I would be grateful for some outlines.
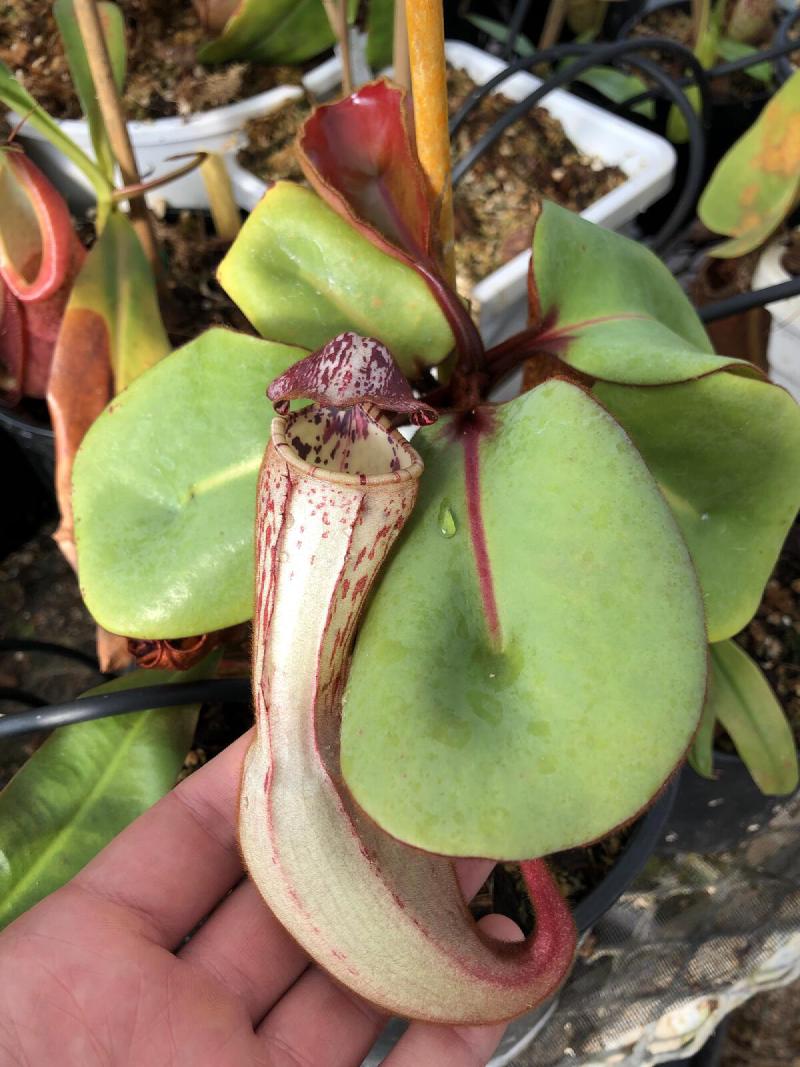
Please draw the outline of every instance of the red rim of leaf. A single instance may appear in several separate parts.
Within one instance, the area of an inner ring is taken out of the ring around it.
[[[46,299],[58,291],[64,283],[72,265],[74,248],[76,241],[67,205],[61,196],[35,165],[19,151],[6,151],[5,161],[29,198],[38,223],[41,245],[41,255],[36,277],[29,282],[9,260],[0,267],[0,273],[13,294],[24,303]]]
[[[406,92],[380,79],[367,84],[336,103],[318,106],[302,127],[297,143],[299,161],[312,187],[337,213],[345,215],[385,252],[395,256],[399,249],[414,261],[430,264],[431,203],[426,180],[412,145],[408,122],[409,104]]]
[[[279,414],[287,414],[290,400],[304,398],[325,407],[344,408],[371,402],[383,410],[407,414],[414,425],[428,425],[436,420],[437,414],[433,408],[414,397],[409,384],[398,368],[387,347],[376,339],[346,332],[337,336],[320,349],[295,364],[271,383],[267,392]]]

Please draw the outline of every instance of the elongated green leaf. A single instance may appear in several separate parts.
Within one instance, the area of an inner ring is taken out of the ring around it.
[[[252,612],[253,532],[256,481],[273,411],[264,393],[270,381],[307,353],[299,349],[266,342],[222,329],[211,329],[134,381],[92,425],[76,457],[73,479],[73,504],[82,590],[89,610],[106,629],[131,636],[158,638],[188,636],[233,625],[249,618]]]
[[[693,769],[701,776],[711,780],[714,776],[713,757],[713,746],[716,717],[715,710],[707,696],[699,727],[689,752],[688,760]]]
[[[717,52],[720,58],[727,62],[731,62],[751,55],[758,54],[759,50],[752,45],[726,37],[721,37],[717,43]],[[743,72],[755,80],[767,85],[773,81],[774,73],[772,65],[768,62],[762,61],[745,68]]]
[[[695,56],[704,69],[711,68],[717,55],[717,44],[720,34],[720,27],[722,11],[722,4],[716,4],[712,12],[710,0],[700,0],[700,19],[694,51]],[[675,143],[685,143],[689,136],[687,124],[681,113],[674,104],[670,109],[667,122],[667,137]],[[691,87],[684,91],[695,113],[699,113],[701,100],[699,88]]]
[[[99,201],[107,202],[112,190],[109,181],[99,166],[63,132],[61,128],[14,77],[10,70],[0,61],[0,101],[26,119],[26,123],[41,133],[55,147],[77,166],[93,186]]]
[[[623,103],[630,98],[643,92],[648,88],[638,76],[626,74],[614,68],[600,65],[584,72],[577,80],[589,86],[616,103]],[[655,103],[651,100],[645,100],[630,109],[650,119],[655,118]]]
[[[164,357],[171,350],[160,313],[153,274],[129,218],[113,211],[75,281],[58,334],[47,393],[48,405],[55,432],[56,456],[56,490],[62,519],[55,537],[67,558],[74,564],[75,556],[71,499],[73,458],[86,432],[114,393],[126,388],[134,378]]]
[[[321,0],[242,0],[227,22],[221,35],[215,40],[202,47],[199,52],[201,62],[213,64],[233,60],[246,60],[277,64],[302,63],[332,46],[335,40]],[[349,0],[350,18],[354,17],[357,0]]]
[[[373,71],[378,72],[392,63],[393,55],[394,13],[394,0],[369,0],[367,11],[367,34],[366,55],[367,61]]]
[[[507,24],[482,15],[469,13],[463,16],[466,20],[488,36],[502,44],[507,44],[509,37],[509,28]],[[521,56],[531,56],[535,54],[536,49],[533,43],[526,35],[520,33],[516,37],[514,47],[516,52]]]
[[[100,109],[83,42],[74,11],[74,0],[56,0],[53,9],[68,62],[74,86],[80,101],[83,113],[87,120],[95,156],[98,164],[109,181],[113,183],[115,162]],[[126,47],[124,17],[116,4],[106,0],[97,4],[117,88],[121,91],[124,85],[126,65]]]
[[[776,92],[757,120],[726,154],[717,166],[699,202],[698,212],[704,224],[715,233],[728,235],[731,239],[714,247],[710,254],[723,258],[741,256],[762,244],[778,226],[792,209],[800,191],[800,70]]]
[[[716,718],[729,734],[758,787],[767,795],[784,795],[792,792],[798,787],[798,761],[793,733],[780,705],[759,668],[734,641],[725,641],[711,646],[712,670],[710,680],[709,706]]]
[[[539,325],[532,346],[555,354],[571,366],[595,379],[593,392],[630,433],[671,506],[695,561],[704,593],[710,640],[717,641],[735,634],[752,615],[800,501],[800,409],[785,391],[764,381],[751,365],[711,354],[705,332],[680,289],[662,265],[644,249],[547,203],[534,231],[533,301]],[[575,258],[562,255],[563,248],[574,249]]]
[[[384,830],[410,844],[445,854],[517,858],[543,855],[599,836],[646,805],[683,756],[697,725],[704,696],[706,661],[702,609],[693,568],[675,523],[639,456],[617,424],[580,389],[563,381],[552,381],[456,430],[450,420],[415,435],[414,442],[426,464],[416,508],[378,584],[357,642],[345,700],[342,733],[342,769],[355,799]]]
[[[192,741],[199,708],[195,706],[145,711],[60,728],[49,737],[0,794],[0,928],[71,878],[118,833],[171,788]],[[204,676],[210,669],[209,660],[190,671],[179,674],[157,671],[131,673],[90,691],[102,693]]]
[[[250,216],[219,268],[219,281],[261,334],[267,338],[315,350],[340,333],[350,330],[379,339],[387,346],[405,374],[412,377],[420,368],[440,363],[454,346],[453,336],[442,311],[422,278],[411,268],[378,250],[312,192],[288,182],[279,182],[267,192]]]

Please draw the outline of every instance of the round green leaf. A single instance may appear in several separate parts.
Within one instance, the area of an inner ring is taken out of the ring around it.
[[[593,391],[631,435],[667,499],[685,537],[697,569],[704,596],[710,641],[719,641],[736,633],[751,619],[797,509],[800,492],[800,408],[785,390],[761,380],[723,371],[692,382],[647,389],[628,388],[597,382]]]
[[[446,317],[418,272],[378,249],[314,193],[289,182],[277,182],[255,207],[217,272],[221,284],[263,337],[316,350],[341,332],[350,331],[377,338],[388,347],[403,373],[413,378],[421,368],[442,362],[455,345]]]
[[[697,377],[740,361],[714,355],[704,327],[666,266],[644,246],[587,221],[569,211],[545,201],[534,231],[530,292],[532,311],[550,350],[574,368],[594,378],[625,384],[648,385],[671,383]]]
[[[449,421],[414,437],[426,464],[416,510],[382,576],[358,639],[344,705],[341,766],[356,801],[389,833],[420,848],[448,854],[517,858],[541,855],[588,841],[626,820],[647,804],[681,759],[696,728],[703,701],[706,669],[705,629],[695,573],[670,511],[629,439],[608,414],[582,390],[562,380],[552,380],[494,412],[485,433],[462,435]],[[482,524],[491,579],[478,581]]]
[[[76,537],[82,591],[89,610],[106,629],[129,636],[159,638],[187,636],[240,623],[252,615],[253,529],[257,476],[274,410],[264,394],[270,381],[307,353],[301,349],[270,343],[222,329],[211,329],[146,372],[113,401],[88,432],[75,460],[73,491]]]

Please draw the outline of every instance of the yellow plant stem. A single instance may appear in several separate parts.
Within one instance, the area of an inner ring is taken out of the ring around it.
[[[393,48],[393,79],[396,84],[407,91],[411,91],[411,79],[409,57],[408,36],[405,5],[405,0],[395,0],[394,9]]]
[[[428,180],[436,208],[440,257],[448,281],[455,285],[455,257],[450,144],[449,140],[443,15],[441,0],[405,0],[417,146],[420,162]]]
[[[214,226],[218,236],[232,242],[241,228],[241,219],[239,209],[235,201],[228,171],[223,157],[211,152],[202,163],[200,169],[208,198]]]
[[[140,176],[130,140],[122,104],[118,93],[97,7],[94,0],[74,0],[74,10],[85,48],[98,102],[114,156],[119,166],[124,185],[131,186],[140,184]],[[130,200],[131,218],[148,259],[157,274],[159,266],[157,244],[151,218],[143,197],[135,197]]]
[[[342,67],[342,88],[344,96],[349,96],[353,91],[352,67],[350,54],[348,22],[347,17],[347,0],[322,0],[328,20],[340,46]]]

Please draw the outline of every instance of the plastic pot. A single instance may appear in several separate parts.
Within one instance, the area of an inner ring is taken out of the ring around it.
[[[666,826],[666,835],[659,851],[669,854],[677,852],[716,853],[734,848],[744,839],[758,832],[779,811],[789,798],[765,796],[754,783],[746,767],[737,755],[717,751],[714,755],[715,780],[709,780],[700,776],[687,764],[681,772],[675,802]]]
[[[15,550],[32,537],[43,523],[56,517],[56,509],[51,480],[48,488],[43,484],[42,471],[34,469],[30,461],[32,457],[30,452],[26,455],[16,434],[9,432],[4,416],[8,413],[0,411],[0,498],[4,501],[3,516],[0,526],[0,559]]]
[[[554,90],[544,101],[545,108],[562,123],[567,134],[579,149],[609,165],[619,166],[627,175],[626,181],[588,207],[582,216],[608,228],[619,228],[660,197],[671,187],[675,163],[675,151],[666,140],[562,90]],[[527,276],[530,252],[526,250],[476,284],[472,294],[472,307],[479,317],[479,324],[485,343],[490,346],[525,327],[528,313]],[[478,84],[483,84],[506,67],[505,62],[468,44],[458,41],[447,41],[446,46],[447,61],[462,69]],[[265,183],[236,164],[230,170],[239,206],[251,211],[266,189]],[[541,80],[527,73],[517,73],[499,87],[503,94],[514,100],[522,100],[541,84]],[[331,89],[331,79],[338,76],[337,60],[331,60],[311,76],[317,78],[323,70],[327,79],[320,82]]]
[[[232,157],[244,142],[243,128],[248,120],[274,111],[286,101],[302,95],[299,86],[279,86],[236,103],[184,117],[170,117],[147,121],[130,121],[128,129],[141,173],[151,179],[176,168],[180,163],[166,161],[172,156],[201,151],[208,151]],[[81,208],[93,200],[90,186],[80,171],[40,134],[25,124],[18,138],[35,161],[73,205]],[[153,194],[174,208],[188,209],[209,208],[202,176],[195,170],[159,189]],[[87,123],[82,119],[60,121],[59,126],[91,156],[92,148]],[[12,114],[12,121],[19,119]]]
[[[772,316],[772,323],[767,352],[770,379],[788,390],[800,402],[800,296],[791,298],[765,306]],[[756,290],[790,280],[791,276],[782,265],[781,260],[786,249],[783,242],[775,240],[762,253],[753,276],[752,289]]]
[[[31,415],[18,411],[13,411],[0,408],[0,430],[13,441],[39,479],[40,483],[52,496],[55,466],[54,432],[48,422],[39,421]]]

